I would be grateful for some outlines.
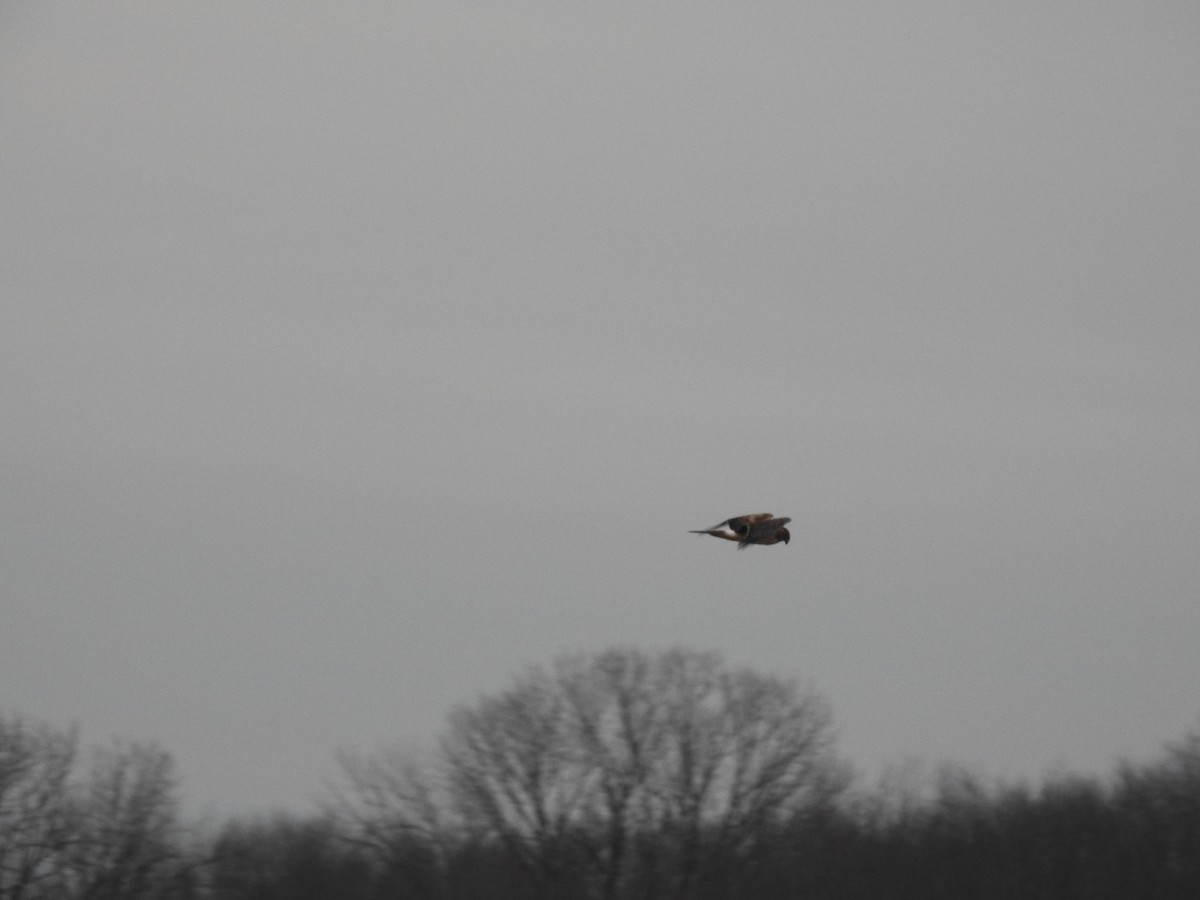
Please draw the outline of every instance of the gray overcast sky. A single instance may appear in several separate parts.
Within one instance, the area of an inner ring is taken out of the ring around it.
[[[504,685],[523,664],[618,643],[720,649],[732,663],[808,681],[833,703],[844,753],[866,773],[908,756],[962,761],[995,776],[1036,776],[1057,765],[1099,772],[1123,756],[1143,758],[1196,725],[1200,693],[1200,8],[1193,2],[436,2],[25,2],[0,7],[0,404],[2,477],[0,711],[83,728],[86,738],[155,738],[175,754],[194,810],[306,809],[340,747],[429,741],[452,706]],[[685,532],[758,509],[794,517],[792,545],[748,550]]]

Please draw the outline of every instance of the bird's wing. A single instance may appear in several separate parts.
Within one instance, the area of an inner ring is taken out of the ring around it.
[[[756,513],[732,518],[714,527],[719,528],[723,526],[727,526],[736,533],[743,533],[756,524],[772,520],[772,513]]]

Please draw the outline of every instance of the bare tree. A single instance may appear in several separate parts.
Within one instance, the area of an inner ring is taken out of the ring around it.
[[[172,757],[163,749],[151,743],[118,744],[95,750],[89,779],[79,787],[76,808],[76,838],[66,859],[65,873],[70,885],[69,895],[84,900],[120,900],[159,894],[181,863]]]
[[[442,748],[453,797],[464,819],[498,840],[535,875],[545,894],[570,889],[608,898],[628,895],[634,888],[655,895],[689,896],[699,879],[719,877],[737,862],[748,860],[767,828],[809,804],[823,802],[840,782],[832,750],[831,718],[825,702],[792,683],[725,666],[718,655],[677,649],[658,654],[620,648],[599,654],[559,658],[550,669],[530,668],[508,690],[454,711]]]
[[[61,859],[73,840],[73,807],[69,779],[77,751],[77,734],[74,729],[58,731],[42,726],[31,726],[19,718],[7,719],[0,717],[0,900],[25,900],[52,895],[49,884],[59,875]]]
[[[569,706],[549,674],[532,669],[519,678],[514,690],[481,700],[474,708],[459,708],[451,714],[449,735],[442,744],[450,785],[457,810],[476,831],[498,839],[512,857],[532,875],[543,892],[559,890],[577,867],[574,836],[581,826],[594,787],[593,775],[570,741]]]
[[[0,900],[93,900],[183,896],[195,885],[192,871],[201,858],[182,854],[171,757],[153,744],[117,744],[95,751],[90,772],[82,778],[75,773],[78,745],[75,729],[60,731],[0,717]]]

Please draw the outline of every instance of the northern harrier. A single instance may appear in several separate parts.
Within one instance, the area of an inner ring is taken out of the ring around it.
[[[709,529],[701,530],[693,530],[688,533],[706,534],[732,541],[737,541],[739,550],[751,544],[771,545],[781,541],[787,544],[790,540],[790,533],[784,526],[792,520],[786,517],[776,518],[770,513],[760,513],[741,516],[729,519]]]

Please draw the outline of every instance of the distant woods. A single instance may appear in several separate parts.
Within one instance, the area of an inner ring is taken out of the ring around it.
[[[417,760],[398,752],[340,754],[338,786],[319,815],[236,819],[213,831],[181,824],[170,756],[153,744],[115,744],[83,755],[75,733],[0,717],[0,900],[183,898],[226,900],[552,898],[667,900],[671,898],[922,898],[1194,898],[1200,895],[1200,730],[1167,748],[1153,764],[1122,766],[1105,778],[1058,775],[1037,787],[993,785],[950,765],[927,776],[902,769],[871,787],[855,784],[835,752],[831,712],[823,699],[793,683],[727,666],[718,655],[677,649],[658,653],[621,649],[567,657],[521,672],[507,688],[452,711],[435,753]]]

